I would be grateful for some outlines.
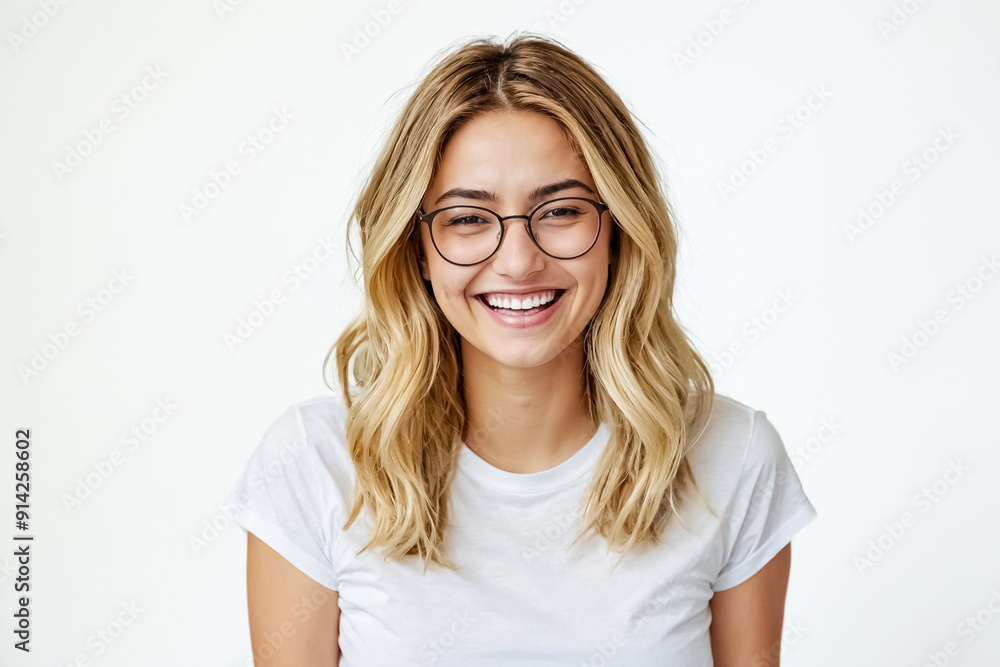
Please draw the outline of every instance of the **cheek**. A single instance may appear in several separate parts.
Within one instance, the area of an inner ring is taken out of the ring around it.
[[[472,278],[461,271],[456,271],[457,268],[439,259],[435,262],[432,258],[430,266],[430,274],[433,278],[432,285],[439,302],[444,301],[455,303],[460,303],[473,295],[466,293]]]
[[[593,258],[593,262],[588,266],[586,272],[578,276],[577,282],[582,289],[581,307],[588,311],[597,308],[603,300],[610,282],[609,277],[609,267],[607,257],[599,255]]]
[[[462,286],[446,279],[443,280],[439,278],[437,285],[440,292],[441,296],[450,301],[455,301],[461,299],[463,296]]]

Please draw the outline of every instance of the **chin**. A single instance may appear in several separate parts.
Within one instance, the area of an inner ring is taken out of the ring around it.
[[[537,343],[525,343],[524,349],[517,349],[521,347],[517,343],[509,344],[503,349],[494,352],[484,351],[483,354],[497,363],[513,368],[532,368],[546,365],[559,357],[560,351],[539,347]]]

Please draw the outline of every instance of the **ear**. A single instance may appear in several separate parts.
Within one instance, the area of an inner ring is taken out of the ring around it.
[[[423,280],[430,281],[429,272],[426,255],[424,251],[421,225],[414,225],[409,234],[409,241],[415,249],[419,267]],[[414,220],[416,223],[416,213]]]
[[[426,256],[423,248],[422,241],[419,237],[416,242],[416,250],[420,269],[423,280],[430,281],[430,276]]]
[[[431,300],[436,302],[433,289],[431,283],[427,260],[421,241],[418,239],[416,250],[421,274],[426,292]]]
[[[612,233],[610,244],[610,251],[609,266],[611,265],[613,257],[619,252],[619,238],[620,230],[616,219],[612,215],[612,220],[613,224],[611,229]]]

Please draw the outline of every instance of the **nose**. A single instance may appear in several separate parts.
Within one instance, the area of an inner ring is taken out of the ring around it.
[[[501,245],[492,259],[493,269],[498,273],[508,275],[514,278],[521,278],[544,268],[544,255],[531,239],[527,228],[528,218],[518,217],[505,220],[504,223],[506,227]]]

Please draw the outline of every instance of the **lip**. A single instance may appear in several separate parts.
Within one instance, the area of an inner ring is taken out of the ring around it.
[[[474,298],[487,312],[490,317],[500,325],[508,328],[521,329],[533,327],[543,324],[550,319],[561,304],[562,298],[568,290],[557,290],[557,296],[553,304],[544,310],[530,316],[520,315],[507,315],[493,309],[478,295]],[[526,292],[506,292],[512,294],[524,294],[534,290]]]
[[[529,294],[544,291],[551,290],[559,292],[560,288],[549,286],[539,286],[539,287],[523,289],[509,289],[487,290],[476,295],[478,297],[487,294],[497,294],[518,295]]]

